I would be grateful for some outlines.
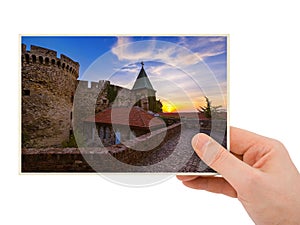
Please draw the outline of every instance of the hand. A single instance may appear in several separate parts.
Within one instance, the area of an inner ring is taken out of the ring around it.
[[[205,134],[196,134],[192,141],[192,145],[195,151],[204,162],[224,177],[204,177],[193,175],[178,175],[177,178],[183,182],[183,184],[191,188],[204,190],[216,193],[219,193],[233,197],[237,197],[244,207],[256,225],[293,225],[300,224],[300,175],[290,158],[288,153],[284,146],[278,141],[236,128],[231,128],[230,133],[231,140],[230,143],[230,153],[215,141]]]

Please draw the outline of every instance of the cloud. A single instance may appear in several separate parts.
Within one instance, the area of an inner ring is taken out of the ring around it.
[[[183,66],[193,64],[198,62],[199,60],[196,55],[186,49],[185,49],[180,46],[170,42],[164,42],[157,40],[141,41],[133,42],[133,40],[127,37],[118,37],[118,40],[116,44],[112,49],[112,53],[117,56],[118,60],[123,61],[135,62],[144,60],[145,61],[149,61],[168,62],[174,65],[179,66]]]
[[[130,73],[136,74],[140,69],[136,64],[129,64],[121,68],[117,68],[115,69],[117,72]]]
[[[166,64],[160,64],[162,65],[148,66],[147,68],[147,72],[151,75],[149,76],[153,75],[157,76],[161,75],[165,75],[168,70],[170,70],[170,66]]]
[[[226,52],[226,37],[221,36],[219,37],[181,37],[179,44],[189,49],[194,52],[196,52],[197,56],[203,60],[208,57],[216,56],[222,54]]]
[[[111,51],[120,61],[132,62],[147,61],[155,61],[167,63],[177,67],[184,67],[196,64],[202,61],[206,58],[222,54],[226,52],[226,37],[181,37],[177,43],[167,42],[154,39],[146,41],[134,41],[134,39],[130,37],[118,37],[116,44],[113,47]]]
[[[141,48],[142,46],[132,44],[134,41],[129,37],[118,37],[117,40],[116,44],[113,46],[111,50],[113,54],[117,56],[118,60],[123,61],[134,61],[132,62],[140,61],[144,59],[149,58],[151,55],[153,50],[153,46],[149,45],[151,42],[148,42],[148,45],[143,46],[144,48]]]

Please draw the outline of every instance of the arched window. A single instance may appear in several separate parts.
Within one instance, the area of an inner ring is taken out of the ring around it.
[[[34,55],[32,55],[32,62],[35,63],[36,63],[36,56]]]
[[[65,67],[65,63],[63,63],[62,66],[63,70]]]
[[[70,71],[72,74],[72,67],[70,67]]]
[[[45,64],[48,65],[49,65],[49,58],[47,56],[45,59]]]
[[[51,61],[52,66],[53,65],[55,65],[55,60],[53,58]]]
[[[57,61],[57,65],[60,69],[61,65],[61,62],[59,61]]]
[[[67,65],[66,68],[67,72],[69,69],[69,65]]]
[[[43,57],[41,56],[39,56],[39,63],[43,64]]]
[[[25,59],[26,63],[29,63],[29,55],[27,54],[25,54]]]

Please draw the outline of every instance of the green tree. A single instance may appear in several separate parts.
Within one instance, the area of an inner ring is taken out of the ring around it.
[[[212,104],[208,97],[206,96],[204,96],[206,101],[206,105],[205,106],[201,106],[198,108],[197,109],[199,112],[204,113],[205,117],[211,119],[213,115],[215,115],[220,112],[220,108],[223,106],[220,105],[216,106],[212,106]]]
[[[206,118],[210,118],[212,117],[211,112],[211,101],[207,98],[209,97],[205,96],[206,104],[205,106],[201,106],[198,108],[197,109],[199,112],[204,113],[204,114]]]
[[[109,103],[113,103],[116,98],[117,94],[118,94],[118,90],[115,88],[111,86],[108,86],[107,97],[109,101]]]
[[[162,107],[163,105],[160,100],[157,100],[155,103],[155,110],[153,111],[157,112],[155,113],[162,112]]]

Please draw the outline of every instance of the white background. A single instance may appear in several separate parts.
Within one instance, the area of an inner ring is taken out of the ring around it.
[[[19,34],[174,34],[230,34],[230,96],[231,124],[246,129],[281,140],[287,147],[296,166],[300,168],[299,146],[300,108],[299,104],[300,76],[300,41],[299,26],[300,16],[297,1],[192,1],[188,0],[182,1],[119,1],[111,0],[105,4],[86,0],[77,5],[75,1],[31,1],[2,1],[0,9],[1,33],[0,45],[1,79],[0,83],[1,97],[1,153],[0,162],[1,184],[0,201],[1,209],[0,224],[52,224],[219,224],[253,224],[237,200],[223,196],[185,188],[174,178],[162,184],[146,188],[127,188],[110,183],[96,175],[18,175],[19,165],[19,150],[20,110],[19,91],[20,85],[19,62]]]

